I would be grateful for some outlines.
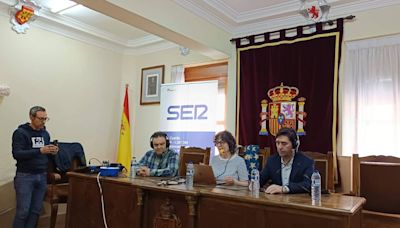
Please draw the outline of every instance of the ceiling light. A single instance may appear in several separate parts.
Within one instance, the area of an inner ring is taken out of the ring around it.
[[[186,47],[182,46],[179,46],[180,53],[182,56],[186,56],[190,53],[190,49]]]

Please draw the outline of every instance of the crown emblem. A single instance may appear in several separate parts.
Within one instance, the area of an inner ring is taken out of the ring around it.
[[[279,101],[290,101],[296,97],[299,93],[299,90],[295,87],[284,86],[282,82],[280,85],[270,89],[267,93],[269,98],[274,102]]]
[[[305,135],[306,133],[304,127],[306,123],[305,119],[307,114],[304,110],[306,98],[305,97],[301,97],[296,100],[294,98],[299,95],[299,89],[295,87],[285,86],[281,83],[280,85],[272,88],[267,91],[267,95],[272,101],[271,103],[266,99],[261,100],[260,105],[261,103],[260,124],[261,128],[258,135],[271,135],[275,136],[278,131],[283,127],[291,128],[295,130],[297,129],[297,135]]]

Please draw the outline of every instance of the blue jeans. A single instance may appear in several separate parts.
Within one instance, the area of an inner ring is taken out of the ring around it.
[[[43,202],[47,187],[47,173],[33,174],[27,173],[17,172],[14,181],[14,186],[16,193],[16,199],[17,203],[16,214],[14,219],[13,228],[35,228],[42,208]]]

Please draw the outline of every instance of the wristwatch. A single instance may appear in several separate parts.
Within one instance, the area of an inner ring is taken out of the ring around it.
[[[290,191],[291,190],[287,187],[289,186],[282,186],[282,192],[285,193],[289,193]]]

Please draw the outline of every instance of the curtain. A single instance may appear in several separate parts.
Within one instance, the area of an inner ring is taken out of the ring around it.
[[[175,65],[171,67],[171,83],[184,83],[185,81],[185,77],[184,73],[185,69],[184,69],[183,65]]]
[[[237,135],[239,143],[243,145],[256,144],[263,148],[269,146],[272,152],[276,152],[274,135],[282,126],[288,126],[297,130],[301,142],[300,150],[326,153],[332,150],[336,161],[337,104],[338,72],[343,26],[343,19],[338,19],[334,28],[324,29],[320,23],[316,25],[316,31],[310,34],[304,34],[302,26],[297,28],[295,36],[288,36],[289,32],[284,30],[278,32],[279,38],[271,40],[276,34],[265,33],[263,43],[257,43],[258,37],[248,37],[245,44],[241,41],[237,41],[238,76],[237,81]],[[293,93],[285,97],[278,98],[278,94]]]
[[[343,155],[350,155],[357,152],[360,156],[377,155],[390,155],[400,157],[400,35],[358,41],[354,41],[346,43],[345,76],[343,77],[344,87],[343,101],[342,138]]]

